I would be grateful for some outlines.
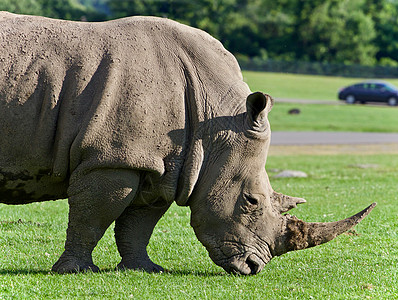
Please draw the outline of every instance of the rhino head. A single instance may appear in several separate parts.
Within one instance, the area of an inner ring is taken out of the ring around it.
[[[191,224],[199,240],[207,249],[212,260],[228,272],[247,275],[259,273],[272,257],[281,255],[287,252],[312,247],[329,241],[357,224],[371,211],[375,204],[371,205],[361,212],[347,219],[331,223],[308,223],[288,214],[282,214],[306,200],[288,196],[275,192],[271,186],[265,168],[271,133],[267,116],[273,104],[272,97],[258,92],[248,96],[246,102],[246,112],[238,115],[230,121],[229,130],[218,128],[216,136],[208,143],[212,144],[202,153],[196,151],[203,161],[197,180],[187,203],[191,209]]]

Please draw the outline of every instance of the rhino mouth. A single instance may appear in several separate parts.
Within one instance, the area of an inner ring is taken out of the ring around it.
[[[220,265],[225,271],[232,274],[247,275],[254,275],[262,271],[265,265],[265,263],[260,257],[253,253],[247,253],[242,256],[236,256]]]
[[[197,235],[201,242],[206,248],[211,259],[215,264],[221,267],[228,273],[240,275],[255,275],[262,271],[266,264],[273,258],[268,243],[261,239],[255,238],[254,243],[243,243],[234,239],[229,239],[220,241],[213,235]]]
[[[209,251],[210,257],[215,263],[221,267],[227,272],[232,274],[245,275],[254,275],[262,271],[267,262],[271,259],[271,255],[259,255],[257,250],[251,249],[239,249],[242,251],[236,251],[237,246],[231,248],[231,244],[227,245],[223,245],[223,247],[213,249],[214,251]]]

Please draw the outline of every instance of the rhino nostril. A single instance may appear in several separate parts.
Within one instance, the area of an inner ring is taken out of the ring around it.
[[[251,274],[256,274],[257,272],[258,267],[253,261],[247,260],[246,263],[250,269],[251,270]]]
[[[262,268],[263,263],[262,265],[261,261],[256,255],[252,254],[246,259],[246,263],[249,268],[250,268],[251,272],[251,274],[256,274],[260,272]]]

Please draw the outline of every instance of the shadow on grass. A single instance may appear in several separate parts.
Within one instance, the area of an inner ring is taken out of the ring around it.
[[[235,276],[239,276],[241,275],[229,274],[223,271],[216,272],[214,271],[209,271],[173,269],[174,270],[166,270],[161,273],[151,273],[156,275],[179,276],[185,276],[208,277],[216,277]],[[59,275],[59,274],[50,270],[34,270],[21,269],[17,270],[0,270],[0,276],[3,275]],[[136,273],[151,274],[141,270],[118,270],[110,268],[104,268],[106,269],[101,269],[99,273],[94,274],[110,274],[119,272],[127,274],[130,273]],[[75,273],[63,274],[62,276],[68,275],[83,274],[91,275],[95,273],[89,271],[79,273]]]
[[[220,277],[231,276],[235,276],[237,275],[227,273],[222,271],[216,272],[208,271],[204,271],[184,270],[171,270],[173,271],[167,270],[169,271],[165,271],[165,274],[169,274],[175,276],[187,276],[206,277]]]
[[[158,275],[179,276],[187,276],[208,277],[218,277],[231,276],[231,274],[229,274],[223,271],[216,272],[214,271],[208,271],[188,270],[184,269],[184,270],[179,269],[167,270],[163,271],[165,272],[157,273],[148,273],[142,270],[117,270],[110,268],[100,269],[100,273],[110,273],[119,272],[128,274],[129,273],[134,273],[151,274]]]
[[[56,274],[48,270],[32,270],[21,269],[17,270],[0,270],[0,276],[3,275],[49,275]]]

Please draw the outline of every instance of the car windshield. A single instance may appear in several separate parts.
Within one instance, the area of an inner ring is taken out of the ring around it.
[[[392,84],[388,83],[386,85],[385,83],[385,88],[391,91],[397,91],[398,89],[397,87]]]

